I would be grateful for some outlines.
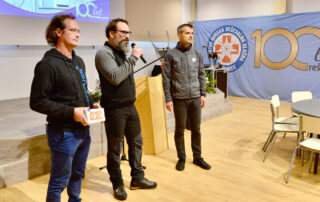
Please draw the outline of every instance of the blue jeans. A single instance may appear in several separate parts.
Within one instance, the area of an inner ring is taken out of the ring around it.
[[[47,136],[48,142],[51,152],[51,169],[46,202],[61,202],[61,193],[67,186],[67,190],[69,197],[69,202],[77,201],[81,201],[81,198],[79,197],[81,190],[81,184],[85,171],[87,158],[89,152],[91,139],[89,131],[89,127],[70,132],[47,129]]]

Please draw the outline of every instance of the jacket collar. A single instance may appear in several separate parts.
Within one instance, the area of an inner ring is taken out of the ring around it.
[[[181,45],[179,41],[176,46],[176,48],[182,52],[184,52],[190,50],[190,49],[192,46],[192,44],[188,45],[190,46],[186,48],[182,46]]]
[[[125,56],[125,53],[122,51],[113,47],[112,45],[108,43],[108,42],[107,40],[104,44],[104,46],[108,46],[109,47],[115,52],[120,55]]]

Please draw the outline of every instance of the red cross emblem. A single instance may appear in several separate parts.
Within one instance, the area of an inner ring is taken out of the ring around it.
[[[215,46],[214,44],[215,51],[220,57],[221,59],[222,57],[221,62],[224,64],[232,63],[232,60],[235,61],[232,56],[233,55],[237,57],[239,54],[240,42],[237,38],[233,36],[228,34],[224,34],[223,36],[222,34],[222,41],[221,39],[216,41]]]

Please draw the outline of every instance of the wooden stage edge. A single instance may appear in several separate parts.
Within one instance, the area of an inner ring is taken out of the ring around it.
[[[28,104],[29,100],[28,98],[0,101],[0,116],[0,188],[5,187],[46,174],[50,171],[50,154],[45,133],[45,116],[35,112],[31,111]],[[217,94],[209,95],[207,107],[203,110],[202,117],[203,121],[228,113],[232,112],[232,106],[230,100],[224,99],[224,95],[219,89]],[[92,139],[89,155],[89,159],[107,154],[107,145],[104,124],[97,123],[90,126],[90,131]],[[174,130],[174,122],[173,113],[166,112],[168,133]],[[143,150],[147,152],[150,147],[149,138],[144,136],[144,143]],[[168,146],[160,152],[168,150]],[[145,123],[141,122],[142,127]],[[162,135],[167,135],[167,133]]]

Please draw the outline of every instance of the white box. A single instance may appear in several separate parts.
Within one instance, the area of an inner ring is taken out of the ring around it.
[[[104,110],[103,108],[96,108],[94,109],[88,109],[86,112],[86,116],[89,124],[94,123],[101,122],[105,121],[105,117]]]

